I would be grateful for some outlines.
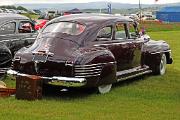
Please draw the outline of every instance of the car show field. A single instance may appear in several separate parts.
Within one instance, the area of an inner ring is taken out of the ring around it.
[[[180,48],[180,40],[179,42],[180,34],[180,30],[176,29],[175,31],[161,31],[153,30],[157,32],[148,32],[152,39],[162,39],[166,41],[170,45],[172,50],[172,54],[174,61],[172,65],[167,65],[167,71],[165,75],[161,76],[146,75],[126,81],[123,81],[113,85],[112,90],[107,94],[96,94],[96,90],[90,90],[78,89],[66,91],[57,91],[53,94],[49,94],[47,93],[44,95],[42,100],[33,101],[19,100],[15,99],[15,97],[4,98],[0,98],[0,119],[5,120],[5,119],[9,120],[13,119],[24,120],[38,120],[42,119],[55,120],[64,119],[62,120],[71,119],[75,120],[84,119],[101,119],[105,120],[114,119],[114,120],[121,119],[127,119],[150,120],[180,120],[180,83],[179,79],[180,75],[180,52],[179,54]],[[8,76],[4,81],[6,82],[8,86],[13,87],[15,86],[15,81],[11,80]]]
[[[152,0],[148,1],[138,0],[125,1],[115,0],[102,1],[96,0],[75,0],[77,1],[63,0],[38,0],[1,0],[0,5],[0,120],[180,120],[180,0]]]

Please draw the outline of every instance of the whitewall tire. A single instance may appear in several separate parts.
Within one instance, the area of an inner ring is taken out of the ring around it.
[[[160,75],[164,75],[166,71],[166,63],[167,63],[166,59],[166,55],[164,53],[161,58],[161,59],[159,67],[159,73]]]
[[[100,94],[104,94],[109,92],[111,90],[112,84],[107,84],[109,85],[102,85],[98,87],[98,91]]]

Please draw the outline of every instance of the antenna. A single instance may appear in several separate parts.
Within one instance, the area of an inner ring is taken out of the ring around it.
[[[108,5],[108,14],[112,14],[112,7],[111,3],[108,3],[107,7]]]

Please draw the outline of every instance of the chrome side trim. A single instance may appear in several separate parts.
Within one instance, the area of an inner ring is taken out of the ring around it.
[[[155,52],[149,53],[152,54],[157,54],[162,53],[171,52],[171,50],[167,50],[165,51]]]
[[[94,68],[96,69],[76,69],[76,72],[79,73],[84,72],[88,72],[101,71],[100,67],[99,69]]]
[[[106,63],[99,63],[95,64],[83,65],[75,65],[75,67],[85,67],[94,66],[103,65],[111,63],[112,64],[116,64],[116,62],[108,62]]]
[[[75,73],[75,75],[89,75],[100,74],[102,72],[100,71],[96,72],[91,72],[87,73],[89,72],[81,73]]]
[[[82,78],[95,77],[100,76],[100,74],[96,74],[92,75],[85,75],[77,76],[78,75],[74,76],[78,78]]]
[[[102,66],[96,66],[98,67],[93,66],[95,67],[87,67],[77,68],[79,69],[75,68],[74,71],[75,77],[86,77],[84,78],[88,77],[99,76],[102,70]]]
[[[97,69],[103,67],[101,66],[88,67],[85,67],[81,66],[83,67],[75,67],[75,70],[87,70],[91,69],[89,70],[93,69]]]
[[[81,78],[79,77],[85,78],[89,77],[100,76],[103,66],[103,65],[110,64],[108,63],[113,64],[117,64],[114,62],[110,62],[106,63],[100,63],[96,64],[84,65],[75,65],[74,67],[75,77]]]

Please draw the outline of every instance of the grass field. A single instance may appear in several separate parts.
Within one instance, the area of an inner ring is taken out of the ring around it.
[[[33,20],[35,20],[39,18],[39,15],[31,14],[27,14],[29,13],[25,14],[27,13],[23,14],[21,14],[28,17],[32,19]]]
[[[15,97],[5,98],[0,98],[0,119],[3,120],[61,120],[111,120],[176,120],[180,120],[180,56],[180,31],[162,31],[160,32],[153,32],[147,33],[154,39],[164,39],[171,45],[174,61],[173,65],[168,65],[167,69],[167,73],[163,76],[156,76],[148,75],[136,78],[127,82],[123,82],[115,84],[111,92],[107,94],[103,95],[97,94],[93,91],[90,92],[81,90],[77,90],[66,92],[61,92],[53,96],[44,96],[43,100],[35,101],[30,101],[16,100]],[[9,79],[5,81],[11,86],[14,84]]]
[[[180,29],[180,23],[168,23],[156,21],[141,21],[140,27],[144,27],[145,28],[147,32],[151,32],[166,31],[179,31]]]

